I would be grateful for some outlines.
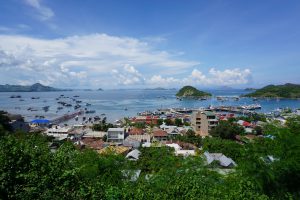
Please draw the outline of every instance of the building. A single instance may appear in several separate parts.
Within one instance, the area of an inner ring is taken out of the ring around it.
[[[71,131],[72,131],[72,129],[68,127],[53,126],[52,128],[47,129],[47,131],[45,132],[47,136],[51,136],[56,138],[60,140],[66,139]]]
[[[109,128],[107,134],[107,141],[109,142],[122,143],[124,141],[125,137],[125,133],[124,128]]]
[[[168,134],[167,132],[160,129],[153,131],[153,138],[157,141],[167,141],[168,139]]]
[[[212,128],[217,126],[218,125],[218,121],[216,116],[215,113],[214,113],[210,111],[194,111],[191,116],[191,125],[196,133],[197,134],[203,136],[208,136],[210,131]]]

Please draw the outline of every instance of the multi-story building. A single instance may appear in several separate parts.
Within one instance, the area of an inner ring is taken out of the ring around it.
[[[125,137],[125,133],[124,128],[109,128],[107,134],[107,141],[109,142],[122,143],[124,141]]]
[[[214,113],[210,111],[194,111],[191,116],[191,124],[196,134],[203,136],[208,136],[211,129],[219,124],[216,116],[215,113]]]

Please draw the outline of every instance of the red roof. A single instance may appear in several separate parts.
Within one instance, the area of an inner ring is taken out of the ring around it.
[[[154,130],[153,135],[155,137],[164,137],[168,136],[167,132],[160,129],[155,131]]]
[[[244,121],[243,124],[243,126],[248,127],[252,126],[250,125],[252,124],[246,121]]]
[[[129,131],[129,135],[142,135],[144,133],[143,129],[134,127],[135,128],[133,128]]]

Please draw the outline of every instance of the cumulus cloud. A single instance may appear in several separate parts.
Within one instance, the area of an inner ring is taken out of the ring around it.
[[[209,74],[205,75],[200,71],[196,69],[193,70],[190,79],[196,82],[196,83],[208,85],[238,85],[250,83],[252,79],[252,74],[250,70],[248,69],[241,70],[240,68],[226,69],[222,71],[220,70],[216,70],[215,68],[211,68],[208,73]]]
[[[39,80],[43,80],[51,85],[76,87],[80,84],[85,87],[100,87],[94,84],[101,84],[101,87],[111,86],[111,72],[113,68],[118,71],[123,82],[127,85],[138,83],[144,84],[144,78],[141,74],[146,74],[150,76],[159,71],[179,72],[181,70],[186,70],[199,64],[199,62],[182,60],[176,55],[163,51],[156,50],[152,45],[148,43],[135,38],[111,36],[104,34],[90,34],[92,35],[75,36],[53,39],[40,39],[19,35],[0,35],[0,73],[1,81],[5,83],[12,83],[24,80],[29,80],[33,83]],[[114,78],[117,74],[115,70]]]
[[[48,7],[44,5],[42,5],[42,1],[40,0],[25,0],[25,3],[31,7],[36,11],[36,15],[40,20],[45,21],[50,19],[54,16],[54,12]]]
[[[113,69],[112,72],[112,74],[120,86],[121,85],[139,85],[143,84],[145,79],[135,68],[135,67],[128,64],[125,64],[122,70],[120,71],[116,70],[118,69]]]

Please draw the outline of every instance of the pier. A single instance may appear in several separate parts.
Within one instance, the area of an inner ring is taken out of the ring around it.
[[[67,121],[73,118],[74,118],[79,115],[84,114],[84,111],[82,110],[75,112],[71,114],[66,114],[57,118],[56,118],[52,120],[51,119],[51,123],[55,124],[59,124],[63,122]]]

